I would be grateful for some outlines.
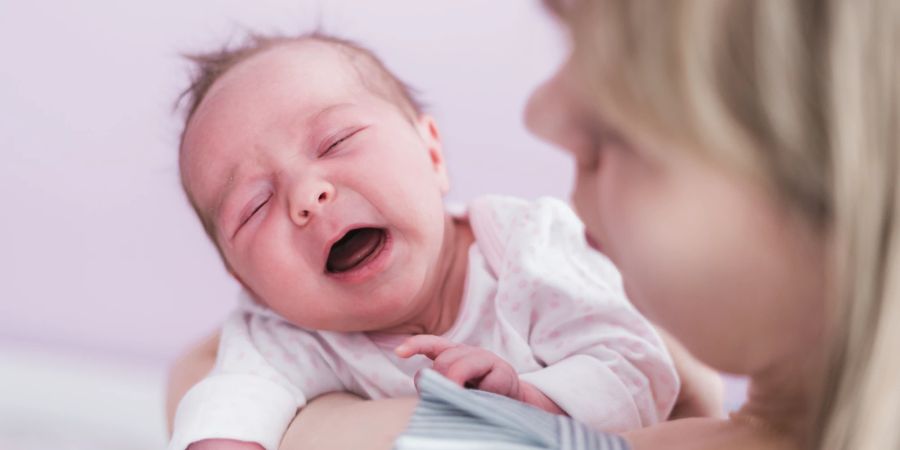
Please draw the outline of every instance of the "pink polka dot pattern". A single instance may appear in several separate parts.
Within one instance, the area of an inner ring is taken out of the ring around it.
[[[465,296],[455,325],[443,336],[451,341],[484,348],[511,364],[523,380],[530,382],[572,416],[597,428],[619,431],[648,425],[664,418],[673,405],[678,388],[677,376],[661,341],[649,323],[641,317],[625,297],[619,274],[606,257],[590,249],[584,241],[583,226],[571,210],[559,200],[543,199],[531,202],[501,197],[484,197],[469,204],[468,215],[477,241],[470,251]],[[369,399],[416,395],[413,379],[417,372],[432,365],[423,355],[401,360],[392,351],[405,337],[362,332],[340,333],[299,328],[245,297],[240,308],[224,326],[216,369],[209,379],[226,374],[251,375],[280,386],[298,408],[308,400],[331,391],[348,391]]]

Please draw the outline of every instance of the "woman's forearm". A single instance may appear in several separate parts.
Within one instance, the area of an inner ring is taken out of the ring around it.
[[[219,342],[219,333],[216,332],[193,347],[177,359],[170,369],[167,387],[166,412],[169,434],[171,435],[174,418],[179,402],[191,387],[196,384],[208,374],[214,366]]]
[[[417,399],[412,397],[377,400],[363,400],[350,394],[342,393],[333,393],[318,398],[302,409],[289,427],[281,444],[280,450],[327,450],[336,449],[386,450],[391,448],[395,439],[404,429],[417,403]]]
[[[722,380],[718,373],[703,364],[688,352],[686,348],[672,336],[663,330],[657,329],[669,350],[672,357],[681,382],[681,388],[674,408],[670,415],[668,420],[695,417],[724,417],[724,389]]]

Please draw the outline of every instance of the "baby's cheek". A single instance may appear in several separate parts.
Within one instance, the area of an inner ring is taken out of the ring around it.
[[[291,289],[299,277],[296,275],[299,271],[296,266],[296,262],[289,258],[285,251],[291,245],[279,245],[270,239],[260,238],[254,238],[247,243],[246,252],[241,256],[240,275],[245,278],[244,283],[269,302],[276,302],[284,296],[285,291]]]

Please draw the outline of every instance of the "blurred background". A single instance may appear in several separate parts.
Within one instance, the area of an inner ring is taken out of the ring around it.
[[[182,117],[172,109],[179,93],[187,86],[189,70],[179,53],[212,49],[241,37],[243,29],[291,33],[320,29],[370,46],[399,76],[418,89],[442,130],[453,185],[449,201],[464,201],[484,193],[505,193],[531,198],[544,194],[566,198],[573,173],[567,158],[526,134],[520,116],[529,92],[552,72],[565,54],[565,38],[536,1],[507,0],[377,1],[329,0],[212,0],[136,2],[101,0],[27,2],[0,0],[0,214],[0,444],[0,449],[147,449],[164,447],[163,390],[167,365],[187,346],[214,330],[235,302],[238,286],[228,277],[179,188],[176,152]]]

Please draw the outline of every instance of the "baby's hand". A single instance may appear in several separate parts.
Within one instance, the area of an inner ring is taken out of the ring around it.
[[[396,349],[397,356],[407,358],[420,353],[433,361],[433,369],[458,385],[487,391],[517,399],[521,398],[519,379],[518,374],[510,365],[492,352],[476,347],[454,343],[442,337],[431,335],[418,335],[412,337]]]
[[[255,443],[226,439],[206,439],[193,443],[188,446],[187,450],[265,450],[261,445]]]
[[[424,355],[433,361],[433,369],[458,385],[491,392],[534,405],[553,413],[565,414],[556,404],[531,384],[520,380],[518,374],[510,364],[495,354],[485,349],[452,342],[442,337],[431,335],[418,335],[412,337],[398,347],[395,351],[398,356],[405,358],[418,354]]]

